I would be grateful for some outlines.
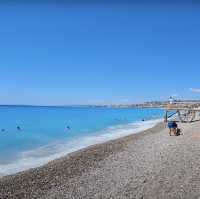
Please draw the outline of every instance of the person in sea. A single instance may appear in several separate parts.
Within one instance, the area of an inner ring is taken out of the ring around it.
[[[72,127],[68,126],[64,129],[67,131],[71,130],[71,128]]]
[[[17,126],[17,130],[20,131],[21,131],[21,127],[19,126]]]
[[[169,121],[168,123],[169,133],[170,137],[172,135],[172,131],[174,135],[177,136],[178,134],[179,132],[180,134],[180,129],[178,129],[178,126],[176,122],[174,121]]]

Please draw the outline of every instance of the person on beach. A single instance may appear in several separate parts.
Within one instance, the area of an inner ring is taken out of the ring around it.
[[[169,134],[171,137],[173,131],[174,136],[175,135],[177,135],[178,126],[176,122],[174,121],[170,121],[168,122]]]

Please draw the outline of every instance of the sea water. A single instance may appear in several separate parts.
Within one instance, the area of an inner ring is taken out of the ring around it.
[[[139,108],[130,108],[122,109],[118,108],[86,107],[45,107],[23,106],[0,106],[0,176],[11,174],[31,168],[40,166],[52,160],[63,156],[69,153],[94,144],[100,143],[135,133],[153,127],[163,116],[163,110],[159,109],[147,108],[143,109]]]

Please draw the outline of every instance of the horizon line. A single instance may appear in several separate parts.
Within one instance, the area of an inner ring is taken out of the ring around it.
[[[112,103],[96,104],[72,104],[54,105],[50,105],[34,104],[0,104],[0,106],[27,106],[44,107],[65,107],[82,106],[104,106],[121,105],[133,105],[140,104],[160,102],[166,102],[169,100],[153,100],[149,101],[130,103]],[[200,101],[200,99],[185,99],[181,100],[177,100],[182,102],[187,101]]]

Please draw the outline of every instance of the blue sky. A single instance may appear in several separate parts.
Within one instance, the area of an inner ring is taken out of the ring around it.
[[[193,5],[121,4],[88,4],[31,4],[27,5],[19,4],[12,5],[0,4],[0,100],[0,104],[39,104],[54,105],[100,103],[124,103],[139,102],[151,100],[165,100],[171,95],[176,95],[181,98],[194,99],[200,99],[200,92],[191,92],[189,88],[200,88],[200,18],[199,5]]]

